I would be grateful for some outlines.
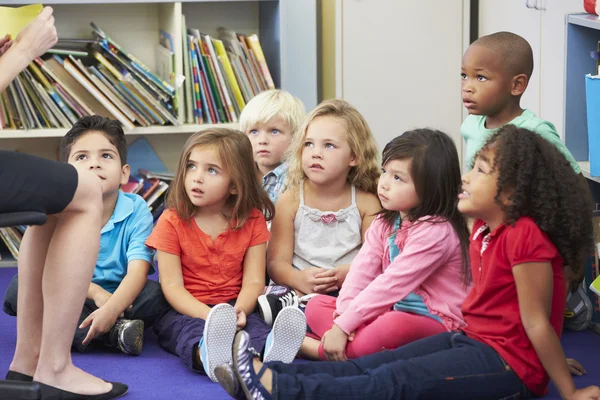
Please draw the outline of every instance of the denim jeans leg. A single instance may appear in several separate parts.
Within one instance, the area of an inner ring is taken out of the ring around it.
[[[157,317],[170,307],[164,296],[159,283],[149,279],[144,287],[133,303],[131,310],[126,310],[124,314],[126,319],[139,319],[144,321],[145,328],[151,327],[154,323]]]
[[[277,372],[273,374],[274,386],[278,390],[272,394],[275,399],[287,399],[304,398],[332,400],[337,399],[363,399],[367,398],[388,399],[417,399],[424,398],[471,399],[528,398],[530,394],[516,374],[506,364],[491,347],[455,332],[451,337],[451,348],[416,357],[389,362],[368,370],[357,376],[335,377],[323,372],[310,375],[291,375]]]
[[[452,345],[451,339],[452,335],[450,332],[437,335],[422,339],[393,350],[389,350],[342,362],[332,361],[327,361],[311,362],[299,364],[285,364],[277,362],[268,363],[269,368],[274,371],[292,375],[299,374],[309,375],[313,374],[326,373],[334,377],[343,377],[359,375],[368,370],[377,368],[385,364],[403,359],[407,359],[429,354],[435,352],[450,349]]]

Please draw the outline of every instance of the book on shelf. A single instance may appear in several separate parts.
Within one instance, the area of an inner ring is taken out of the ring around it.
[[[0,97],[0,129],[16,129],[29,130],[53,128],[69,128],[81,117],[96,114],[119,121],[126,131],[139,127],[161,125],[235,123],[248,101],[262,91],[275,87],[257,35],[240,33],[224,28],[218,28],[217,38],[203,32],[195,27],[188,27],[182,15],[183,65],[183,76],[176,78],[173,36],[162,30],[155,49],[157,71],[152,71],[133,54],[124,48],[92,21],[91,38],[60,38],[56,46],[41,57],[36,58],[10,85]],[[179,91],[174,84],[183,81]]]

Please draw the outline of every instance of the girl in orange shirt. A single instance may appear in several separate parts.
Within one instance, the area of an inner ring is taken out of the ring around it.
[[[280,314],[274,324],[272,331],[254,311],[258,296],[263,294],[266,264],[266,244],[270,237],[265,218],[271,219],[275,208],[266,193],[256,182],[252,149],[249,139],[239,131],[218,128],[202,131],[191,136],[185,144],[176,175],[167,198],[167,207],[146,243],[157,251],[161,287],[172,308],[158,317],[154,330],[163,348],[180,357],[189,368],[200,372],[204,371],[215,382],[214,368],[222,364],[229,370],[233,339],[237,330],[244,329],[249,333],[253,348],[260,352],[264,350],[264,359],[291,362],[297,352],[305,334],[306,326],[304,315],[300,310],[290,307]]]

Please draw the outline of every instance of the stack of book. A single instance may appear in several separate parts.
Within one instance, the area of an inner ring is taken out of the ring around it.
[[[128,183],[120,188],[127,193],[132,193],[140,195],[147,202],[149,209],[153,216],[155,224],[164,210],[164,205],[170,183],[174,178],[174,174],[166,172],[158,173],[140,169],[136,175],[131,175]]]
[[[184,28],[184,77],[177,78],[173,66],[173,40],[167,33],[161,32],[160,42],[156,47],[157,73],[153,72],[133,55],[124,49],[92,22],[93,39],[60,39],[58,44],[45,55],[34,60],[10,85],[0,97],[0,129],[23,129],[68,128],[81,117],[96,114],[120,121],[125,130],[154,125],[180,125],[181,121],[192,124],[237,122],[241,111],[247,102],[261,91],[274,87],[257,35],[243,35],[221,28],[218,40],[195,29]],[[183,81],[183,99],[177,98],[175,82]]]
[[[245,35],[223,28],[219,28],[218,39],[202,33],[197,29],[187,28],[184,15],[182,22],[183,32],[184,66],[185,82],[184,91],[186,123],[216,123],[237,122],[241,112],[247,102],[262,91],[275,88],[273,80],[268,67],[257,35]]]
[[[43,58],[38,58],[10,84],[8,90],[3,93],[0,110],[0,124],[3,129],[69,128],[76,120],[84,116],[96,114],[120,121],[125,129],[129,130],[137,125],[142,126],[172,124],[178,124],[174,103],[175,91],[172,85],[159,78],[134,56],[126,51],[92,22],[94,40],[60,40],[57,48],[72,45],[85,46],[85,51],[69,49],[53,49]]]

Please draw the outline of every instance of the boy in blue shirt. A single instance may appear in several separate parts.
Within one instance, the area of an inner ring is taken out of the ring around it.
[[[479,38],[471,44],[462,58],[461,75],[462,80],[461,91],[463,103],[469,113],[461,127],[461,132],[466,144],[465,165],[472,165],[475,156],[487,140],[496,130],[504,125],[509,124],[528,129],[538,134],[551,143],[563,154],[575,172],[580,174],[582,185],[582,195],[590,195],[586,181],[577,162],[562,141],[553,124],[536,116],[532,111],[520,107],[521,97],[525,91],[533,71],[533,55],[532,48],[526,40],[518,35],[508,32],[499,32]],[[584,329],[591,319],[592,304],[580,284],[583,279],[584,268],[580,265],[576,273],[570,268],[564,269],[567,282],[574,292],[569,294],[565,316],[565,326],[574,330]]]
[[[128,183],[131,168],[126,164],[127,148],[124,133],[119,123],[96,115],[84,117],[76,123],[60,142],[60,160],[71,164],[78,170],[94,171],[101,181],[103,197],[103,208],[100,247],[92,281],[89,286],[87,297],[73,341],[73,347],[80,352],[86,351],[92,341],[127,354],[139,355],[142,349],[144,328],[153,324],[156,318],[168,305],[157,282],[147,279],[148,275],[155,272],[152,263],[153,251],[144,245],[152,230],[153,219],[146,203],[140,196],[119,191],[120,185]],[[10,315],[17,315],[17,276],[15,276],[8,287],[4,300],[4,311]]]

